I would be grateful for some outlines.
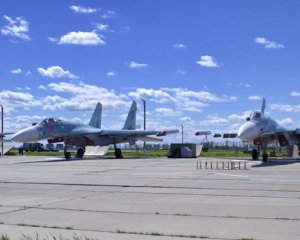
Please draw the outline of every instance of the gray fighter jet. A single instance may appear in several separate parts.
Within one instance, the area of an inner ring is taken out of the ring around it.
[[[6,141],[11,141],[25,143],[30,143],[48,139],[48,143],[65,142],[64,154],[66,159],[69,159],[71,155],[67,150],[67,145],[72,145],[77,147],[77,158],[83,158],[86,146],[102,146],[108,148],[109,145],[113,144],[115,149],[115,154],[116,158],[123,158],[121,150],[117,148],[117,144],[122,143],[129,143],[132,147],[138,140],[145,141],[150,141],[155,142],[163,140],[155,137],[160,137],[169,134],[174,134],[180,132],[177,130],[154,131],[136,130],[136,116],[137,108],[136,103],[134,100],[133,102],[122,130],[107,130],[101,129],[101,121],[102,107],[101,103],[98,103],[88,125],[66,122],[56,118],[46,118],[39,123],[18,132],[9,137]],[[5,133],[0,137],[3,140],[6,135]]]
[[[279,125],[276,121],[269,117],[265,116],[266,103],[265,99],[263,99],[261,111],[254,111],[250,116],[246,118],[246,122],[242,125],[241,125],[237,134],[234,133],[230,134],[223,134],[223,138],[232,138],[237,137],[244,142],[250,142],[257,146],[260,146],[263,152],[262,157],[263,161],[268,161],[267,147],[270,143],[279,142],[280,146],[287,146],[300,145],[300,129],[289,130]],[[255,148],[252,152],[252,159],[257,160],[259,155],[258,151]],[[195,134],[198,136],[203,135],[200,131]],[[221,134],[214,134],[220,138]]]

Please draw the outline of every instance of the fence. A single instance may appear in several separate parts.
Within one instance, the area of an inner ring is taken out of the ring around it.
[[[201,161],[197,161],[196,169],[216,170],[248,170],[247,165],[245,161],[216,161],[218,162],[212,161],[207,161],[203,162]]]

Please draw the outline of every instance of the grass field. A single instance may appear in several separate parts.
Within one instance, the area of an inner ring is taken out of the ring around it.
[[[206,152],[202,152],[200,156],[200,157],[215,158],[251,158],[251,154],[245,154],[242,150],[226,149],[210,149]],[[124,151],[122,151],[124,157],[127,158],[138,158],[147,157],[151,158],[160,157],[166,157],[168,152],[167,150],[128,150]],[[63,156],[63,152],[61,151],[59,152],[24,152],[24,155],[31,156]],[[282,150],[281,152],[276,152],[276,156],[279,157],[287,157],[287,155],[286,151]],[[105,156],[106,157],[114,157],[114,153],[113,151],[109,151]],[[16,155],[19,153],[15,150],[13,150],[9,152],[12,155]],[[72,151],[71,152],[72,156],[76,156],[76,151],[74,150]]]

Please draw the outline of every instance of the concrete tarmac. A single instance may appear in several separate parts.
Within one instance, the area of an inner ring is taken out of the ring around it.
[[[264,239],[269,240],[300,239],[300,162],[288,160],[273,160],[266,164],[245,160],[248,170],[214,170],[196,169],[196,161],[201,161],[203,167],[205,161],[232,161],[227,159],[169,159],[165,158],[147,159],[89,159],[65,161],[61,158],[47,157],[5,156],[0,159],[0,234],[7,234],[13,239],[19,239],[22,234],[34,237],[37,232],[41,236],[62,235],[66,237],[77,235],[100,239],[116,240],[159,239],[189,239],[193,238],[210,239]]]

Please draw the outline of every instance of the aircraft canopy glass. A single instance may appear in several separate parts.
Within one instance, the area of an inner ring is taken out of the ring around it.
[[[55,118],[44,118],[46,119],[42,120],[40,124],[44,125],[51,124],[55,124],[63,122],[62,121],[62,120]]]
[[[253,120],[256,121],[261,119],[261,112],[256,112],[252,113],[250,117],[252,121]]]

